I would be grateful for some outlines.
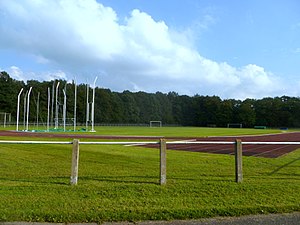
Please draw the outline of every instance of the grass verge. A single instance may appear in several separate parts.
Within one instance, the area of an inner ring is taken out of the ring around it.
[[[300,211],[300,154],[299,150],[279,158],[271,159],[248,157],[244,157],[244,182],[240,184],[234,183],[234,156],[199,153],[172,151],[167,151],[167,185],[159,186],[159,155],[158,150],[138,147],[115,146],[80,146],[79,182],[77,186],[70,186],[69,181],[71,166],[71,146],[57,145],[0,145],[0,221],[82,222],[125,221],[154,220],[190,219],[218,216],[235,216],[262,213],[278,213],[296,211]]]

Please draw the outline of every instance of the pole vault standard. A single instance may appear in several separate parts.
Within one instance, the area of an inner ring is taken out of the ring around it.
[[[23,91],[23,89],[22,87],[18,95],[17,102],[17,112],[16,127],[16,131],[20,130],[19,129],[19,114],[20,108],[19,110],[20,106],[20,96]]]

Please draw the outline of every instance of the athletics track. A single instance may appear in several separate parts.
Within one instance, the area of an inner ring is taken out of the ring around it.
[[[288,132],[284,133],[254,136],[232,136],[220,137],[190,138],[168,138],[168,141],[177,141],[181,140],[190,141],[215,141],[220,142],[224,141],[233,142],[237,139],[239,139],[243,142],[300,142],[300,132]],[[0,136],[23,136],[34,137],[43,137],[48,139],[55,138],[72,138],[105,139],[123,139],[146,140],[157,140],[164,137],[152,136],[113,136],[85,134],[73,134],[51,133],[24,132],[8,131],[0,131]],[[299,144],[292,145],[282,144],[271,145],[263,144],[244,144],[243,147],[243,156],[254,156],[259,157],[274,158],[279,157],[300,148]],[[202,152],[218,154],[234,154],[234,148],[233,144],[168,144],[167,149],[170,150],[174,150],[198,152]],[[153,147],[158,148],[158,145],[153,144],[151,145],[145,145],[145,147]]]

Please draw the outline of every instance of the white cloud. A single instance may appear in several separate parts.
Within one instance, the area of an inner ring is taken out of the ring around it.
[[[33,80],[48,81],[58,79],[67,80],[67,78],[66,74],[62,71],[57,71],[37,73],[33,72],[26,72],[22,71],[19,67],[15,66],[11,66],[11,67],[6,69],[6,70],[12,78],[19,80],[27,81],[28,80]]]
[[[247,65],[242,68],[236,68],[225,62],[219,63],[205,58],[196,50],[192,48],[193,44],[187,44],[189,38],[169,28],[164,21],[156,21],[147,13],[135,10],[123,21],[119,21],[117,14],[112,8],[104,6],[94,0],[55,0],[51,1],[35,0],[11,1],[0,1],[0,48],[9,49],[26,54],[34,55],[37,63],[49,66],[49,71],[58,71],[38,73],[32,68],[33,73],[24,73],[16,66],[10,68],[11,75],[18,79],[37,79],[46,80],[54,78],[71,79],[75,74],[77,78],[85,83],[88,73],[95,75],[101,73],[98,84],[119,91],[126,89],[152,91],[176,91],[182,94],[201,94],[218,95],[222,97],[242,98],[249,97],[260,97],[266,95],[275,95],[280,88],[278,78],[257,65]],[[207,16],[204,21],[206,25],[214,22],[212,17]],[[17,66],[17,61],[11,64]],[[84,74],[80,79],[79,74]]]

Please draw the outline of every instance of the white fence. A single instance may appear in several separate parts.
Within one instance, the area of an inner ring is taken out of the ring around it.
[[[215,144],[219,144],[221,145],[226,144],[230,144],[234,145],[235,159],[235,181],[239,183],[243,181],[242,164],[242,145],[296,145],[300,145],[300,142],[242,142],[241,140],[231,141],[176,141],[167,141],[164,139],[160,139],[159,141],[137,142],[139,141],[100,142],[82,142],[77,139],[72,140],[74,141],[14,141],[0,140],[0,144],[50,144],[73,145],[72,158],[71,176],[70,185],[76,185],[78,181],[79,150],[79,145],[140,145],[155,144],[159,144],[160,154],[160,184],[162,185],[166,184],[166,161],[167,157],[166,156],[167,144]]]

